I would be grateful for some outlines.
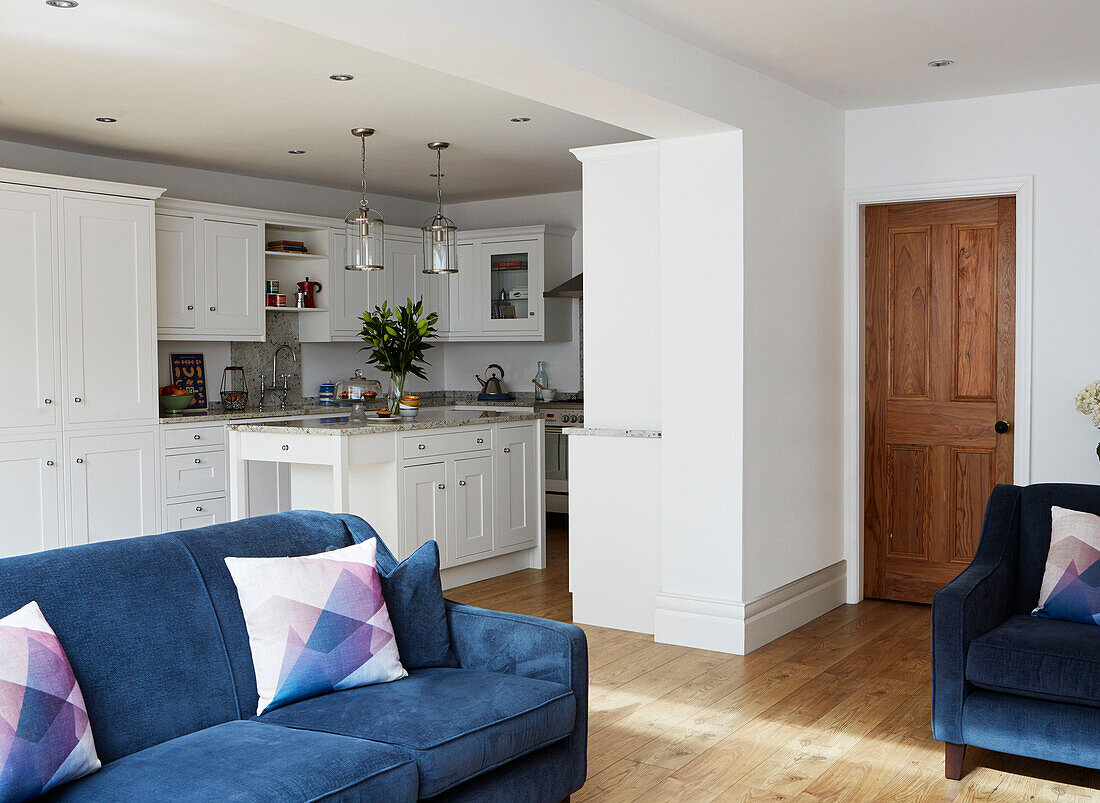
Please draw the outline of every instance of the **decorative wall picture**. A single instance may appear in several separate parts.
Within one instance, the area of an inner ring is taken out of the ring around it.
[[[181,354],[174,353],[170,354],[172,384],[191,389],[194,394],[194,401],[185,409],[207,409],[207,388],[204,358],[203,353],[187,354]]]

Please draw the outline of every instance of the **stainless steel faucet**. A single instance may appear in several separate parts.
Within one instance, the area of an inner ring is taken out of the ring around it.
[[[271,380],[270,388],[265,384],[266,377],[261,374],[260,381],[260,389],[259,410],[264,409],[264,403],[266,392],[271,391],[280,396],[280,408],[285,410],[288,392],[288,380],[291,374],[282,374],[283,385],[280,389],[277,385],[278,370],[277,363],[279,353],[284,349],[288,350],[291,354],[293,361],[297,362],[297,357],[292,347],[287,344],[282,344],[276,348],[273,357]]]

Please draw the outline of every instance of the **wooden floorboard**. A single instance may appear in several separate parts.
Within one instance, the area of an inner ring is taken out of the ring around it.
[[[930,614],[928,606],[870,600],[857,605],[844,605],[744,657],[655,643],[648,635],[584,625],[589,644],[590,686],[588,781],[572,801],[790,801],[794,803],[830,803],[836,801],[1058,801],[1064,803],[1100,800],[1100,772],[970,748],[961,782],[943,778],[943,747],[930,736]],[[563,529],[550,529],[546,571],[524,571],[447,591],[448,598],[482,607],[571,621],[571,596],[568,591],[567,536]]]

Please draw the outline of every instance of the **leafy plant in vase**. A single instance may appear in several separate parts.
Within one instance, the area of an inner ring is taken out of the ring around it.
[[[400,399],[404,394],[404,387],[408,374],[427,379],[423,366],[430,365],[423,354],[434,345],[429,340],[435,337],[437,330],[438,314],[434,312],[424,313],[423,300],[408,299],[405,305],[390,308],[385,301],[372,312],[365,312],[361,317],[364,324],[359,336],[367,345],[359,350],[369,352],[366,363],[388,373],[391,379],[390,410],[394,414],[398,413]]]
[[[1100,381],[1095,381],[1079,391],[1075,398],[1076,410],[1090,417],[1094,426],[1100,427]],[[1100,443],[1096,449],[1098,458],[1100,458]]]

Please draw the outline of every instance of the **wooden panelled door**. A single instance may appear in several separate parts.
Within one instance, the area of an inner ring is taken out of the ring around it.
[[[930,603],[934,593],[967,566],[976,551],[986,501],[994,483],[1012,482],[1015,327],[1015,198],[1009,197],[894,204],[866,207],[866,409],[864,581],[866,597]]]

